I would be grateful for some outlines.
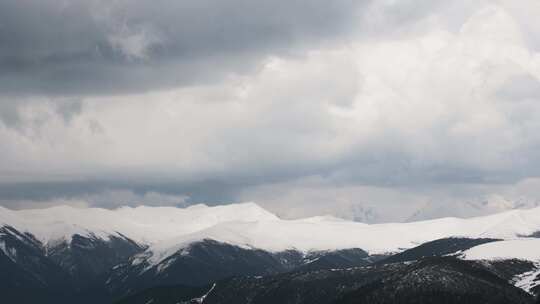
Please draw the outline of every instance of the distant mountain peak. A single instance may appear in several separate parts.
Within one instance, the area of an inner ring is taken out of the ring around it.
[[[530,209],[540,206],[540,202],[522,198],[515,200],[510,200],[498,195],[487,196],[476,200],[471,200],[440,203],[430,202],[418,209],[404,221],[410,222],[448,217],[464,218],[468,218],[489,215],[516,209]]]

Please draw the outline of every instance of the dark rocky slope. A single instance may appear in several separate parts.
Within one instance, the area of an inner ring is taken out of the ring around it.
[[[430,258],[410,263],[399,263],[335,270],[295,271],[288,273],[264,277],[239,277],[218,281],[213,289],[209,286],[203,288],[195,298],[191,298],[193,303],[201,300],[201,296],[212,290],[204,299],[205,304],[272,304],[276,303],[291,304],[332,304],[367,303],[401,303],[405,304],[428,303],[490,303],[525,304],[534,302],[533,297],[512,285],[492,271],[492,266],[484,263],[460,260],[452,257]],[[184,292],[186,287],[164,287],[151,289],[131,297],[118,303],[140,303],[167,304],[182,301],[189,303],[190,295]],[[165,295],[169,295],[176,291],[174,299],[167,299]]]

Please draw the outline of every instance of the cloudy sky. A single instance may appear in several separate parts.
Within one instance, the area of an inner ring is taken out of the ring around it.
[[[339,215],[363,206],[375,207],[392,219],[427,203],[447,204],[496,196],[513,199],[540,200],[540,2],[536,0],[449,1],[435,0],[282,0],[265,1],[231,0],[156,0],[152,1],[106,0],[1,0],[0,5],[0,205],[12,208],[44,207],[56,204],[86,205],[112,208],[122,205],[186,205],[196,203],[219,204],[252,200],[285,217],[332,213]]]

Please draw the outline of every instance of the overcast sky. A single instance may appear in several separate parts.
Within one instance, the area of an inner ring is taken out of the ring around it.
[[[390,214],[400,214],[428,202],[446,203],[488,197],[540,199],[540,0],[447,1],[440,0],[278,0],[266,1],[230,0],[156,0],[150,1],[106,0],[1,0],[0,5],[0,205],[15,208],[42,207],[57,204],[87,205],[105,207],[142,204],[161,205],[213,204],[254,201],[286,217],[343,212],[355,205],[373,205]]]

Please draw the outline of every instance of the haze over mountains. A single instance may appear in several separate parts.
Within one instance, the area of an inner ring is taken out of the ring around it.
[[[447,217],[467,218],[493,214],[515,209],[528,209],[540,206],[540,201],[526,198],[508,199],[499,195],[491,195],[481,197],[468,199],[438,202],[439,201],[430,201],[406,207],[396,208],[398,210],[388,210],[387,206],[383,206],[371,203],[351,202],[342,205],[336,204],[335,208],[315,209],[310,212],[303,211],[306,213],[327,213],[337,217],[349,220],[366,223],[403,222],[417,221]],[[285,218],[298,218],[300,212],[288,212],[281,210]]]
[[[406,221],[414,221],[446,217],[450,217],[467,218],[498,213],[515,209],[525,209],[534,208],[540,206],[540,201],[538,201],[527,199],[509,200],[499,196],[491,196],[481,199],[465,201],[459,201],[443,204],[429,203],[416,210],[413,214],[406,219]]]

